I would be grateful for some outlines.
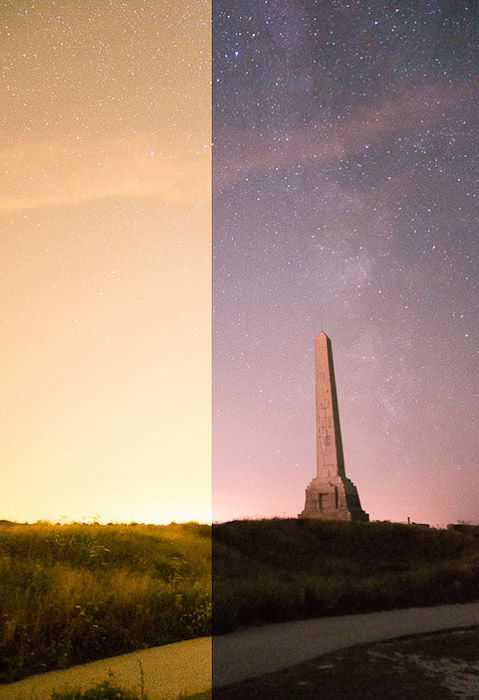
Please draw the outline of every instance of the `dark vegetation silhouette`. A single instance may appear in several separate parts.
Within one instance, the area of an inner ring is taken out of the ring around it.
[[[113,684],[109,680],[95,685],[89,689],[82,691],[77,689],[68,691],[55,692],[50,696],[50,700],[149,700],[143,693],[140,694],[123,689],[118,686]]]
[[[479,528],[467,527],[463,532],[389,523],[357,523],[294,519],[252,520],[213,525],[213,633],[222,633],[244,626],[312,617],[355,613],[404,607],[433,605],[478,599],[479,585]]]
[[[113,684],[109,680],[95,685],[89,689],[83,691],[77,690],[55,692],[50,696],[50,700],[149,700],[142,690],[139,693],[125,690]],[[212,694],[210,690],[206,692],[192,695],[179,694],[175,700],[212,700]]]

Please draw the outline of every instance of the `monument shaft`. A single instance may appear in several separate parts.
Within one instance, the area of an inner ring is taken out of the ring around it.
[[[316,443],[317,465],[317,477],[325,479],[336,476],[344,476],[344,462],[335,379],[333,363],[331,341],[324,332],[315,337],[315,370],[316,392]]]
[[[302,518],[311,518],[341,520],[369,520],[368,515],[362,510],[357,490],[354,484],[346,477],[343,452],[331,341],[323,330],[315,339],[316,420],[316,444],[317,474],[306,489],[306,501],[304,511],[298,515]]]

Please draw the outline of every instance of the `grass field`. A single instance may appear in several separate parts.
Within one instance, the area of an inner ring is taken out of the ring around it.
[[[211,617],[211,527],[195,523],[163,526],[78,524],[56,525],[45,523],[26,525],[3,523],[0,527],[0,682],[10,682],[32,674],[145,648],[209,634]]]
[[[462,532],[439,530],[387,523],[348,523],[290,519],[238,521],[211,526],[194,523],[163,526],[143,525],[58,524],[42,523],[27,525],[0,522],[0,682],[10,682],[38,673],[211,633],[211,568],[213,564],[213,630],[219,634],[239,627],[302,618],[463,601],[477,599],[479,587],[479,527],[466,527]]]
[[[462,532],[388,523],[357,523],[288,519],[256,521],[239,521],[216,525],[213,529],[213,629],[215,633],[223,633],[242,626],[312,617],[465,601],[477,599],[479,588],[479,527],[466,527]]]

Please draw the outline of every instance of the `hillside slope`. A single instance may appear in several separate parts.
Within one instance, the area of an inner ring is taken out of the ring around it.
[[[389,523],[354,523],[291,519],[276,519],[255,521],[236,521],[213,526],[213,630],[218,634],[246,625],[316,616],[340,614],[472,600],[479,597],[479,528],[470,527],[460,532]]]

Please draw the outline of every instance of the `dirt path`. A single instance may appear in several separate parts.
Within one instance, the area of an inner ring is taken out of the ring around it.
[[[202,638],[149,649],[98,661],[64,670],[33,676],[17,683],[0,686],[0,700],[48,700],[53,690],[77,687],[86,688],[103,681],[113,674],[113,680],[124,688],[140,690],[142,679],[148,700],[172,700],[182,693],[189,694],[200,693],[211,687],[212,656],[213,649],[214,685],[218,687],[279,670],[304,662],[326,653],[360,644],[391,639],[407,635],[479,625],[479,603],[468,603],[425,608],[416,608],[282,623],[244,630],[213,638]]]

